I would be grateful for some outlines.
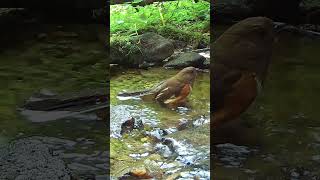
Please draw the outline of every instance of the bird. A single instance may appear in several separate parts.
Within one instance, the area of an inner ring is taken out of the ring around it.
[[[213,44],[213,62],[210,66],[211,89],[210,93],[211,103],[211,127],[214,128],[220,127],[228,122],[237,119],[254,101],[265,81],[272,52],[272,45],[274,40],[273,21],[266,17],[249,17],[235,24],[225,31]]]
[[[150,89],[133,92],[127,92],[119,93],[117,97],[128,97],[132,96],[139,97],[143,100],[147,101],[152,100],[171,108],[175,108],[179,106],[184,104],[188,95],[189,95],[192,90],[193,84],[197,75],[197,68],[193,67],[186,67],[177,73],[177,74],[170,78],[161,82],[152,88]]]

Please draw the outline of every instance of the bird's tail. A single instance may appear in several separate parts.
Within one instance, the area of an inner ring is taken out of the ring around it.
[[[132,92],[122,92],[117,95],[117,97],[119,100],[123,100],[139,98],[140,100],[140,98],[144,100],[152,99],[152,97],[154,93],[152,93],[151,89],[146,89],[148,90],[144,90]]]

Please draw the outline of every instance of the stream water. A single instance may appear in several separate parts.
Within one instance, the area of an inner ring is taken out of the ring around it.
[[[187,107],[183,107],[173,110],[163,107],[154,102],[145,102],[139,99],[119,100],[117,97],[118,92],[140,90],[152,87],[156,84],[176,74],[178,70],[168,70],[161,68],[154,68],[149,70],[127,70],[111,78],[110,86],[111,104],[111,123],[111,175],[118,177],[137,168],[146,169],[153,177],[164,178],[176,176],[182,179],[192,179],[195,177],[202,179],[209,179],[210,175],[209,170],[209,152],[210,148],[209,141],[209,128],[210,86],[209,73],[199,73],[193,87],[192,92],[188,99]],[[125,135],[121,136],[119,132],[122,123],[131,117],[137,121],[141,120],[145,127],[141,130],[137,130]],[[181,128],[185,124],[186,128]]]
[[[21,40],[12,39],[11,47],[5,48],[0,52],[0,79],[1,87],[0,92],[1,96],[0,103],[0,144],[2,145],[12,140],[31,136],[48,144],[67,161],[68,167],[78,174],[86,174],[86,176],[104,175],[107,167],[106,136],[107,132],[105,122],[99,121],[82,121],[72,118],[68,118],[55,121],[35,123],[29,121],[17,111],[17,108],[22,106],[29,97],[43,89],[61,94],[81,91],[85,89],[106,88],[106,60],[107,54],[104,47],[104,43],[99,40],[99,36],[105,31],[103,27],[96,25],[61,25],[50,24],[36,26],[31,29],[25,28],[25,31],[15,35],[15,37],[20,36]]]
[[[303,38],[296,35],[282,34],[277,41],[268,77],[262,92],[253,106],[242,117],[238,126],[227,128],[217,140],[222,142],[213,146],[215,150],[213,163],[214,173],[212,177],[219,179],[319,179],[320,175],[320,113],[318,105],[320,98],[317,94],[320,90],[320,61],[320,40]],[[33,123],[27,120],[17,112],[17,108],[34,93],[45,88],[61,93],[90,88],[105,88],[106,66],[106,55],[104,47],[97,41],[95,27],[83,26],[69,26],[47,25],[31,39],[21,42],[15,47],[2,50],[0,54],[0,81],[2,85],[0,104],[0,143],[4,144],[13,139],[34,136],[46,142],[69,144],[71,148],[66,150],[58,149],[65,152],[64,157],[70,160],[71,167],[84,173],[94,172],[98,175],[105,174],[107,154],[106,150],[106,127],[104,122],[94,121],[81,121],[74,119],[66,119],[42,123]],[[111,78],[111,172],[114,177],[121,176],[133,168],[141,166],[164,177],[173,176],[178,172],[183,179],[198,177],[207,180],[209,176],[209,130],[208,119],[210,102],[209,97],[209,74],[201,73],[197,79],[189,99],[189,106],[175,111],[164,108],[157,104],[135,100],[119,101],[115,95],[123,90],[139,90],[152,86],[178,72],[174,70],[152,69],[147,71],[126,71]],[[136,130],[123,136],[119,135],[121,123],[130,117],[140,120],[144,123],[144,130]],[[168,141],[156,141],[154,137],[164,138]],[[181,128],[185,122],[193,122],[185,127]],[[85,168],[81,163],[89,165]]]
[[[215,153],[213,177],[219,180],[250,179],[320,179],[320,173],[319,167],[320,163],[320,114],[319,107],[320,97],[318,93],[320,89],[320,76],[319,72],[320,68],[320,40],[300,37],[289,33],[282,33],[278,38],[275,46],[268,77],[262,92],[255,103],[241,118],[240,122],[236,125],[222,130],[223,132],[217,133],[216,140],[219,144],[214,145]],[[226,29],[223,27],[217,27],[217,29]]]

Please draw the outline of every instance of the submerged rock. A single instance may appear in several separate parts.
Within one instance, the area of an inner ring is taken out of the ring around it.
[[[105,89],[88,90],[88,89],[75,93],[71,93],[60,95],[54,93],[49,90],[44,89],[30,97],[23,106],[19,109],[22,115],[32,122],[44,122],[62,119],[67,117],[72,118],[83,120],[98,120],[107,118],[106,114],[107,110],[106,108],[109,106],[107,93]]]
[[[144,126],[141,120],[137,121],[132,117],[131,118],[121,124],[121,130],[120,134],[123,135],[124,133],[128,133],[132,131],[134,129],[143,129]]]
[[[233,144],[227,143],[225,144],[220,144],[215,146],[217,150],[217,156],[220,162],[222,162],[223,165],[227,167],[233,167],[238,168],[243,166],[243,163],[254,150],[252,150],[245,146],[238,146]]]
[[[70,171],[65,164],[59,157],[53,156],[49,149],[47,145],[43,144],[41,141],[29,138],[28,138],[15,141],[5,146],[0,149],[0,160],[1,164],[0,169],[0,179],[56,179],[67,180],[71,179]]]

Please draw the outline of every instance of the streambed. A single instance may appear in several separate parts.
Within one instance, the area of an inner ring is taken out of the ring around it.
[[[190,96],[188,98],[187,107],[181,107],[176,110],[172,110],[161,106],[153,102],[145,102],[139,99],[119,100],[116,95],[124,90],[129,91],[139,90],[152,87],[156,84],[176,74],[179,70],[172,70],[161,68],[154,68],[147,70],[127,70],[111,78],[110,87],[111,105],[110,109],[111,117],[110,121],[111,127],[111,142],[110,146],[111,150],[111,175],[114,177],[119,177],[138,168],[145,170],[155,178],[163,178],[192,179],[196,177],[203,179],[209,179],[210,158],[209,157],[210,149],[209,140],[210,82],[209,73],[199,73],[197,77]],[[131,117],[138,121],[142,121],[144,128],[135,130],[127,134],[120,136],[121,124]]]

